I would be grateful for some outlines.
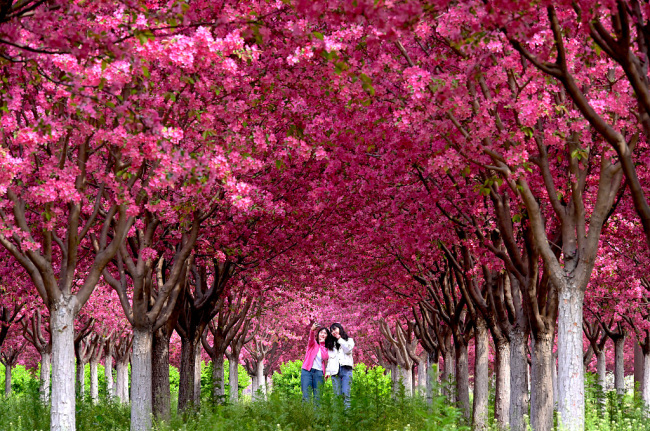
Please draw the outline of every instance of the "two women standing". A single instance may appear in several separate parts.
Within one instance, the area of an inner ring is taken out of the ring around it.
[[[331,376],[334,390],[337,395],[343,395],[345,406],[350,407],[350,389],[352,378],[353,361],[352,352],[354,345],[354,340],[348,336],[341,324],[333,323],[329,328],[323,327],[319,328],[315,322],[311,327],[307,349],[301,372],[301,388],[304,402],[308,400],[310,391],[314,394],[315,401],[319,402],[320,388],[324,382],[324,376]]]

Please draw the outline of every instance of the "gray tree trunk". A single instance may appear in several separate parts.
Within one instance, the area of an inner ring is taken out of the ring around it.
[[[85,396],[85,363],[78,361],[76,364],[76,370],[77,390],[77,394],[80,399],[83,399]]]
[[[74,342],[74,317],[73,308],[64,300],[60,303],[54,304],[50,311],[50,323],[52,342],[52,397],[50,431],[74,431],[76,426],[75,419],[75,382],[74,375],[75,365]]]
[[[10,398],[11,394],[12,374],[12,368],[8,363],[5,367],[5,396]]]
[[[152,405],[154,417],[161,420],[168,421],[171,415],[171,399],[170,386],[169,363],[169,340],[166,336],[163,329],[159,329],[154,335],[153,344],[152,369]]]
[[[426,398],[429,405],[433,405],[434,389],[438,382],[438,377],[439,364],[431,359],[433,355],[430,354],[428,357],[428,368],[426,386]],[[434,394],[438,396],[438,393]]]
[[[568,431],[584,431],[584,378],[583,355],[583,343],[582,322],[584,293],[579,289],[567,283],[565,286],[558,286],[559,292],[558,327],[558,379],[559,395],[558,412],[560,424]]]
[[[129,389],[128,362],[122,362],[118,361],[116,364],[116,395],[122,404],[129,404]]]
[[[455,353],[456,351],[456,391],[458,399],[458,405],[464,418],[469,422],[471,418],[470,413],[469,390],[469,376],[468,353],[467,345],[463,343],[456,343]]]
[[[495,384],[495,405],[494,409],[495,419],[498,429],[503,431],[508,430],[510,421],[509,416],[511,390],[510,385],[511,375],[510,366],[511,354],[509,341],[496,345]]]
[[[265,399],[266,391],[265,379],[264,374],[264,360],[259,360],[257,364],[255,380],[258,382],[258,388],[252,393],[256,394],[261,400]]]
[[[443,356],[443,370],[442,374],[443,394],[448,398],[450,403],[456,403],[456,395],[452,389],[451,391],[451,385],[453,385],[455,378],[455,366],[453,356],[453,350],[449,347],[446,351]]]
[[[510,387],[511,392],[509,412],[510,426],[510,431],[525,431],[526,425],[523,419],[528,412],[529,395],[528,388],[528,364],[526,350],[527,339],[528,337],[527,333],[520,329],[516,329],[511,332]]]
[[[152,427],[152,330],[146,329],[134,328],[131,367],[131,431],[149,431]]]
[[[397,365],[397,376],[398,387],[400,385],[404,387],[404,393],[406,397],[413,397],[412,386],[412,373],[410,369],[405,369]]]
[[[418,389],[418,393],[421,397],[426,398],[427,380],[427,363],[426,359],[424,360],[420,360],[417,365],[417,373],[418,383],[417,385]]]
[[[196,363],[196,343],[190,338],[186,337],[181,339],[181,360],[179,373],[180,375],[178,399],[178,407],[179,411],[183,411],[189,408],[198,407],[195,403],[195,383],[196,375],[195,371]]]
[[[50,400],[50,379],[51,357],[50,353],[44,352],[41,355],[40,383],[39,388],[40,399],[43,404],[48,404]]]
[[[200,407],[201,395],[201,342],[202,341],[198,340],[195,346],[195,351],[194,358],[195,362],[194,369],[194,379],[193,402],[197,409]]]
[[[603,405],[606,399],[604,395],[606,390],[606,357],[605,350],[603,349],[597,353],[597,383],[600,387],[602,392],[599,400]]]
[[[113,360],[112,355],[107,355],[104,359],[105,363],[104,367],[104,374],[106,383],[107,393],[107,397],[110,399],[115,397],[115,390],[113,376]]]
[[[558,386],[557,377],[557,353],[553,351],[552,366],[552,372],[553,394],[553,398],[554,408],[557,408],[557,406],[559,398]]]
[[[219,358],[213,358],[213,373],[212,377],[213,381],[213,390],[215,401],[221,405],[225,400],[225,389],[224,366],[224,361],[223,357]]]
[[[624,395],[625,391],[624,372],[624,352],[625,336],[615,339],[615,388],[618,395]]]
[[[99,399],[98,376],[98,362],[94,361],[90,361],[90,390],[91,402],[95,405]]]
[[[230,398],[230,402],[234,404],[234,403],[238,402],[238,364],[237,360],[229,360],[229,372]]]
[[[642,349],[640,345],[635,342],[634,353],[634,371],[635,393],[635,397],[643,393],[644,367],[644,357]]]
[[[554,400],[553,398],[552,369],[554,365],[553,356],[552,352],[553,348],[554,334],[538,334],[533,344],[532,355],[531,382],[531,425],[533,430],[538,431],[552,431],[553,427]]]
[[[646,408],[650,409],[650,352],[648,353],[643,353],[644,370],[643,373],[643,381],[641,386],[643,390],[642,393],[642,399],[644,403]]]
[[[489,345],[487,328],[483,320],[483,324],[476,322],[475,333],[475,353],[474,376],[473,411],[472,412],[472,429],[475,431],[482,431],[487,430],[488,424],[488,407],[489,385],[489,364],[488,357]],[[478,319],[480,323],[483,319]]]
[[[251,378],[251,387],[252,399],[255,400],[257,399],[257,392],[259,388],[258,379],[257,375],[252,375]]]

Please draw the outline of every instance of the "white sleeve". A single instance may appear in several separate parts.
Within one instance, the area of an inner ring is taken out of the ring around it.
[[[339,338],[337,341],[340,346],[341,346],[344,353],[349,355],[352,351],[354,347],[354,341],[352,338],[348,338],[348,340],[347,341],[342,339],[343,338]]]

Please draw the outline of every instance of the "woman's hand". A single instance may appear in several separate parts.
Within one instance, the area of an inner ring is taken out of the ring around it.
[[[318,329],[318,323],[316,322],[314,322],[311,327],[311,330],[314,331]]]

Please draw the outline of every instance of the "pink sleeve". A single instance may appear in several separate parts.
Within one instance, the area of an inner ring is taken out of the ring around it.
[[[310,330],[308,344],[307,349],[308,347],[308,350],[313,347],[316,343],[315,338],[315,332],[314,330]]]

